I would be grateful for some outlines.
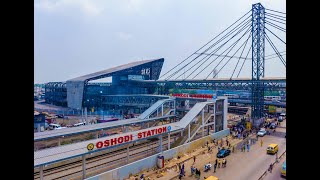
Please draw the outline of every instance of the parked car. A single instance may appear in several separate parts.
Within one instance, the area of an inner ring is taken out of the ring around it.
[[[60,118],[64,118],[64,115],[58,114],[57,117]]]
[[[262,137],[267,134],[267,131],[263,128],[259,130],[257,134],[258,136]]]
[[[231,154],[229,153],[232,152],[228,149],[221,149],[217,154],[217,158],[223,158]]]
[[[277,127],[276,122],[275,124],[274,122],[270,124],[269,128],[271,129],[275,129]]]
[[[67,128],[68,127],[61,127],[61,125],[57,124],[52,124],[54,123],[50,124],[49,125],[49,129],[51,130],[55,130]]]

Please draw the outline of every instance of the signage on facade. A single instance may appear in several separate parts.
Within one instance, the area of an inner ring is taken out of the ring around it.
[[[104,139],[106,140],[101,140],[95,143],[91,143],[87,145],[87,149],[90,151],[94,149],[99,149],[113,146],[118,145],[136,140],[145,138],[156,135],[162,134],[170,131],[171,130],[171,126],[163,126],[165,127],[160,127],[143,131],[139,132],[135,132],[131,134],[120,136],[112,138],[108,137]]]

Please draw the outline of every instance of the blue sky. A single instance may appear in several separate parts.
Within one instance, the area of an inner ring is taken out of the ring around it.
[[[34,83],[44,83],[54,81],[64,81],[76,77],[134,61],[159,58],[165,58],[164,69],[161,73],[165,72],[188,56],[226,28],[251,9],[251,5],[259,1],[267,8],[286,12],[285,0],[260,1],[246,0],[35,0],[34,25],[34,52],[35,56],[34,63]],[[266,76],[279,77],[285,77],[285,69],[278,58],[266,62]],[[251,74],[248,63],[241,76],[250,78]],[[221,77],[233,71],[231,67],[222,72]],[[280,45],[279,51],[284,51],[286,46]],[[273,50],[266,50],[266,55],[274,53]]]

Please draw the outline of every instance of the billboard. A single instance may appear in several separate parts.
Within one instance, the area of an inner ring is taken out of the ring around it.
[[[276,113],[276,106],[269,106],[269,113]]]

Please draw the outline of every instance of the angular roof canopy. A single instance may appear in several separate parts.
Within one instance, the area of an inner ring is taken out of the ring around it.
[[[133,62],[126,64],[111,68],[104,70],[89,74],[75,78],[68,80],[69,81],[87,81],[91,80],[100,79],[101,77],[102,76],[113,73],[123,70],[128,69],[144,64],[151,62],[162,60],[163,61],[165,60],[162,58],[160,59],[146,60]]]

